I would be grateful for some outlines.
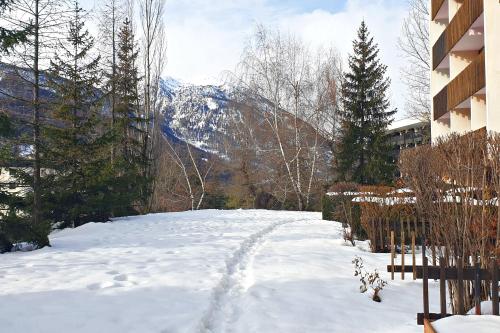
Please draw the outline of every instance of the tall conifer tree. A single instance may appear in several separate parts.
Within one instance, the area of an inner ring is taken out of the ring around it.
[[[353,53],[349,58],[349,69],[344,76],[342,90],[343,110],[341,116],[341,133],[336,156],[337,170],[341,180],[347,180],[365,184],[371,184],[390,183],[394,174],[394,166],[390,152],[390,145],[386,136],[386,131],[392,120],[396,110],[391,110],[387,95],[390,84],[390,79],[386,77],[387,66],[380,63],[378,46],[370,35],[364,20],[358,31],[357,39],[353,41]]]
[[[102,126],[101,97],[96,87],[101,78],[99,68],[99,56],[92,56],[91,51],[94,45],[94,40],[85,28],[84,13],[79,6],[78,1],[74,1],[73,16],[70,22],[66,40],[61,42],[50,68],[50,83],[57,99],[54,106],[54,124],[46,128],[46,137],[44,147],[47,163],[46,168],[51,171],[45,180],[46,214],[52,220],[64,223],[68,226],[77,226],[89,221],[97,221],[106,220],[111,214],[106,202],[106,196],[110,190],[108,186],[113,175],[109,165],[109,154],[111,139]]]
[[[118,38],[116,80],[115,124],[114,128],[116,140],[115,146],[116,152],[115,168],[120,169],[121,185],[123,195],[122,202],[144,205],[148,199],[147,186],[149,180],[144,177],[141,171],[146,167],[148,161],[143,159],[141,138],[144,134],[143,130],[145,119],[139,116],[141,112],[140,105],[139,86],[140,80],[138,66],[138,51],[131,21],[127,18],[119,29]]]

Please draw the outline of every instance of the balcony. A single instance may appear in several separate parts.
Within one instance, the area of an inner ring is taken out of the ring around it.
[[[440,118],[448,112],[458,107],[472,96],[485,87],[485,59],[484,48],[478,55],[476,59],[470,64],[454,79],[435,96],[433,100],[434,110],[434,121]]]
[[[462,5],[446,29],[439,38],[433,47],[433,69],[437,68],[445,58],[446,56],[456,45],[480,17],[484,10],[484,0],[464,0]],[[435,2],[439,4],[440,0],[433,0],[433,7]]]
[[[436,19],[435,18],[443,5],[445,1],[446,0],[432,0],[431,7],[432,5],[431,11],[432,9],[432,19]]]

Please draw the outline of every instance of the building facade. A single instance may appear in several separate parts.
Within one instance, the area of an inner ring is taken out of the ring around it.
[[[453,133],[463,133],[483,129],[500,132],[500,0],[431,0],[430,38],[432,57],[431,90],[432,104],[431,135],[433,140],[441,136]]]
[[[430,143],[430,133],[429,122],[416,119],[405,119],[401,120],[395,121],[388,127],[387,133],[390,143],[393,148],[392,153],[393,161],[397,163],[401,151],[405,149],[411,148]]]

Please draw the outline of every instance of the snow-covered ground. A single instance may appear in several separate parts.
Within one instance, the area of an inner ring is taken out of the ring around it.
[[[387,254],[372,254],[366,251],[367,243],[361,243],[356,247],[346,245],[342,239],[342,229],[338,223],[322,221],[319,213],[260,211],[209,211],[161,214],[127,218],[104,224],[88,224],[73,230],[64,230],[51,236],[52,247],[29,253],[13,253],[0,255],[0,331],[5,332],[124,332],[199,333],[238,332],[242,333],[367,332],[423,332],[416,324],[416,313],[421,311],[421,284],[413,281],[391,281],[381,294],[383,303],[375,303],[365,294],[359,294],[359,281],[353,274],[352,258],[357,255],[363,258],[368,269],[378,268],[387,281],[390,277],[384,271],[389,259]],[[437,301],[437,284],[432,283],[431,290]],[[437,304],[432,304],[431,311],[438,311]]]

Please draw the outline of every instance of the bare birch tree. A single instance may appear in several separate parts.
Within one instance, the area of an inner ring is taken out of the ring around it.
[[[402,79],[407,87],[407,112],[410,117],[429,121],[430,117],[431,106],[430,95],[430,77],[431,65],[429,39],[429,6],[430,2],[427,0],[408,0],[409,10],[408,14],[403,23],[402,30],[402,34],[398,41],[398,47],[406,61],[405,67],[401,69],[401,73]]]
[[[277,154],[284,169],[289,186],[285,186],[283,190],[291,189],[296,199],[296,205],[299,210],[308,209],[314,178],[318,170],[317,158],[320,146],[325,144],[325,138],[319,134],[325,132],[321,122],[328,112],[332,112],[331,93],[332,82],[328,82],[328,73],[332,73],[331,57],[314,57],[309,49],[298,39],[290,35],[284,35],[278,31],[270,31],[260,25],[245,51],[238,72],[239,84],[250,98],[245,98],[247,102],[253,100],[256,112],[262,112],[267,126],[272,132]]]
[[[189,143],[172,143],[166,138],[161,138],[164,148],[158,158],[158,169],[155,178],[159,178],[152,200],[154,209],[158,209],[162,210],[172,208],[165,204],[165,201],[176,202],[174,210],[181,210],[185,208],[192,210],[199,210],[203,205],[207,192],[207,178],[210,174],[213,167],[213,161],[204,158],[194,151]],[[190,202],[187,206],[185,202]]]
[[[160,78],[166,59],[166,46],[164,30],[164,22],[165,0],[139,0],[139,6],[140,24],[142,32],[142,41],[143,63],[144,85],[143,103],[145,124],[143,131],[143,150],[142,154],[146,166],[144,172],[144,177],[151,178],[153,171],[152,157],[155,150],[155,146],[157,139],[157,135],[153,133],[158,130],[157,121],[159,109],[157,101]]]

